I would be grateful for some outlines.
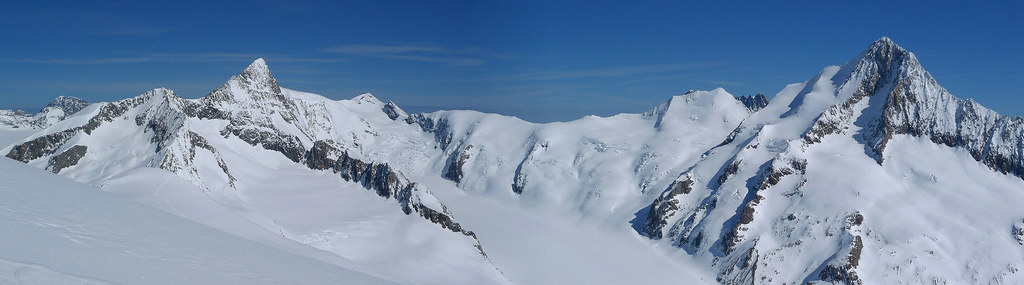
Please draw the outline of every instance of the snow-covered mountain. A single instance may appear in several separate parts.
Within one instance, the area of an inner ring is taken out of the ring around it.
[[[52,101],[42,109],[39,113],[32,115],[22,110],[0,110],[0,128],[9,129],[40,129],[48,127],[57,122],[65,119],[89,105],[86,101],[75,97],[59,96]]]
[[[808,82],[789,85],[770,100],[762,94],[737,98],[722,89],[686,92],[644,113],[599,117],[591,116],[564,123],[534,124],[511,117],[468,111],[445,111],[409,115],[392,102],[383,103],[369,94],[339,101],[280,87],[262,58],[203,99],[182,99],[168,89],[156,89],[134,98],[93,105],[0,151],[12,158],[256,241],[286,248],[302,243],[334,254],[325,261],[409,283],[595,283],[616,284],[644,282],[799,283],[1018,283],[1024,254],[1024,215],[1015,205],[1024,200],[1023,119],[998,115],[973,101],[954,98],[924,70],[913,54],[882,37],[848,64],[826,68]]]
[[[833,282],[849,284],[946,283],[1020,283],[1024,248],[1012,232],[1024,216],[1018,204],[1024,200],[1024,184],[1021,179],[1022,118],[1002,116],[971,101],[953,97],[922,68],[915,56],[884,37],[842,67],[828,67],[810,81],[786,87],[762,110],[746,118],[731,134],[682,175],[648,208],[642,233],[671,244],[710,263],[719,272],[718,280],[724,283],[784,283]]]
[[[197,218],[210,225],[235,228],[233,232],[248,237],[256,229],[336,253],[347,259],[389,265],[372,272],[412,283],[478,282],[501,283],[506,280],[492,264],[472,231],[465,230],[429,189],[407,179],[372,149],[361,149],[360,145],[375,145],[382,134],[416,131],[414,127],[394,121],[381,111],[386,105],[368,94],[349,101],[335,102],[317,95],[282,89],[270,73],[262,58],[206,97],[187,101],[167,89],[155,89],[140,96],[115,102],[95,104],[4,151],[6,156],[114,192],[127,192],[141,200],[168,199],[152,188],[174,182],[176,195],[199,195],[159,205],[178,212],[182,207],[196,207],[202,202],[214,204],[200,211],[218,211],[230,217]],[[370,227],[366,232],[338,232],[334,227]],[[355,219],[350,225],[323,216],[333,216]],[[442,279],[444,272],[463,274]],[[415,269],[422,266],[432,266],[436,271]],[[344,245],[333,241],[338,238],[348,239]],[[353,194],[353,188],[367,188]],[[239,224],[249,225],[238,230]]]

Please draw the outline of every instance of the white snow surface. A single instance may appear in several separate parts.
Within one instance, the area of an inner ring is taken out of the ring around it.
[[[237,237],[78,183],[6,158],[0,158],[0,223],[5,235],[0,241],[0,283],[5,284],[393,284],[393,282],[290,253]]]

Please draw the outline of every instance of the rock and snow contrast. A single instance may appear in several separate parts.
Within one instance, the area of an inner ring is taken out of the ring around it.
[[[916,284],[1021,283],[1024,250],[1010,233],[1024,213],[1018,205],[1024,200],[1024,184],[1021,178],[1022,118],[1001,116],[971,101],[954,98],[924,71],[914,55],[884,37],[842,67],[828,67],[808,82],[791,85],[776,95],[766,107],[748,117],[717,146],[705,152],[701,160],[681,174],[645,213],[642,234],[680,248],[713,266],[721,283],[771,283]]]
[[[22,110],[0,110],[0,128],[9,129],[40,129],[45,128],[59,121],[63,120],[88,106],[89,103],[81,99],[73,97],[59,96],[43,108],[39,113],[32,115]]]
[[[393,102],[383,102],[368,94],[340,101],[280,87],[262,58],[202,99],[185,99],[162,87],[123,101],[91,104],[80,111],[54,104],[71,117],[45,120],[1,150],[2,155],[264,245],[328,264],[408,284],[707,283],[743,284],[870,283],[1024,283],[1024,212],[1016,205],[1024,199],[1024,119],[997,114],[970,100],[959,100],[937,84],[912,54],[883,37],[845,65],[826,68],[807,82],[789,85],[769,100],[764,94],[736,98],[722,89],[686,92],[644,113],[582,118],[571,122],[536,124],[505,116],[468,111],[408,114]]]

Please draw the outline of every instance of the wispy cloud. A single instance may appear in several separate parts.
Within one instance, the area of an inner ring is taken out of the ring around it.
[[[743,86],[747,85],[747,84],[739,82],[720,80],[709,80],[701,79],[697,81],[699,81],[718,85],[723,86]]]
[[[331,53],[338,53],[363,56],[372,56],[389,55],[416,52],[449,52],[449,50],[441,47],[433,46],[403,45],[344,45],[324,49],[321,51]]]
[[[122,27],[108,27],[86,32],[87,35],[108,36],[147,36],[165,34],[179,30],[178,28],[170,27],[159,27],[137,26],[126,26]]]
[[[68,64],[72,65],[85,64],[105,64],[128,63],[135,63],[152,61],[148,58],[134,57],[125,57],[123,58],[100,58],[78,59],[70,59],[66,58],[56,59],[37,59],[33,58],[25,59],[19,59],[7,60],[10,62],[31,63],[52,64]]]
[[[979,75],[991,74],[1008,73],[1015,73],[1024,72],[1024,70],[981,70],[979,71],[974,71],[961,73],[949,74],[938,75],[934,75],[935,78],[940,79],[947,79],[952,78],[965,77]]]
[[[701,69],[725,65],[721,62],[701,62],[703,63],[647,65],[586,69],[564,70],[550,70],[532,71],[516,74],[491,78],[494,81],[523,81],[576,79],[581,78],[616,78],[654,74],[687,70]]]
[[[395,44],[391,45],[344,45],[325,48],[320,52],[342,54],[352,56],[414,61],[443,63],[448,65],[466,67],[485,65],[487,61],[482,57],[490,57],[497,58],[497,54],[486,53],[478,49],[473,48],[463,49],[453,49],[444,47],[428,45]]]
[[[697,75],[697,73],[688,73],[684,74],[680,74],[661,76],[646,76],[642,78],[631,80],[624,81],[619,84],[626,85],[645,82],[660,81],[669,81],[685,79]]]
[[[132,63],[155,62],[248,62],[256,59],[262,57],[274,62],[305,62],[320,63],[343,62],[349,60],[340,58],[326,58],[287,56],[264,55],[241,53],[153,53],[124,57],[90,58],[77,59],[69,58],[51,58],[47,59],[33,58],[11,59],[3,60],[9,62],[51,64],[85,65],[96,64],[117,64]]]

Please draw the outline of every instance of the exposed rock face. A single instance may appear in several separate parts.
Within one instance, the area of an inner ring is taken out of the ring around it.
[[[448,147],[451,143],[454,135],[447,119],[443,118],[436,122],[432,119],[421,114],[415,114],[406,118],[405,122],[409,124],[415,124],[419,126],[422,131],[434,134],[435,140],[440,148],[441,149],[448,149]]]
[[[971,100],[963,100],[955,97],[939,85],[922,67],[914,55],[887,39],[878,41],[862,54],[860,61],[852,61],[843,68],[855,70],[852,77],[864,78],[855,92],[846,102],[832,107],[818,120],[803,139],[809,143],[817,143],[826,135],[843,132],[847,126],[855,125],[861,128],[858,135],[869,148],[871,154],[881,164],[886,144],[893,135],[903,134],[927,138],[935,143],[967,150],[976,160],[990,166],[993,170],[1024,177],[1024,118],[1000,115]],[[867,118],[855,118],[855,109],[864,108],[864,103],[868,105],[862,112],[875,115]]]
[[[684,180],[673,182],[669,187],[668,191],[654,201],[649,208],[647,219],[642,229],[642,233],[647,236],[653,238],[662,238],[662,229],[667,223],[667,218],[676,213],[679,209],[679,201],[676,197],[682,195],[689,194],[692,190],[694,183],[691,176]]]
[[[451,231],[476,238],[475,234],[462,228],[460,224],[454,220],[451,214],[442,203],[441,209],[433,209],[424,205],[420,201],[420,195],[434,195],[427,190],[415,183],[409,181],[402,175],[394,170],[386,163],[382,164],[368,163],[352,157],[345,151],[335,161],[331,168],[335,173],[339,173],[342,178],[348,181],[358,182],[366,188],[374,191],[380,196],[386,198],[393,198],[400,204],[403,211],[407,214],[417,212],[422,217]]]
[[[76,113],[89,105],[89,103],[84,100],[78,98],[66,96],[59,96],[56,98],[43,108],[55,108],[59,109],[64,112],[65,115],[69,116]]]
[[[736,98],[753,113],[763,108],[768,105],[769,99],[765,95],[761,93],[757,93],[756,95],[746,96],[741,96]]]
[[[1024,220],[1016,222],[1016,223],[1012,226],[1011,233],[1014,238],[1020,245],[1024,245]]]
[[[393,120],[397,120],[402,117],[406,117],[409,115],[405,112],[394,103],[390,101],[385,104],[382,110],[389,118]]]
[[[332,145],[332,142],[320,140],[314,143],[313,147],[308,150],[305,155],[303,160],[304,160],[307,167],[317,170],[321,170],[332,169],[336,160],[335,157],[338,157],[339,150]]]
[[[470,156],[469,152],[473,149],[473,145],[468,145],[460,151],[453,153],[451,157],[449,158],[447,170],[445,172],[444,177],[448,179],[457,183],[460,182],[463,176],[463,167],[466,163]]]
[[[863,242],[860,236],[854,236],[853,239],[845,253],[845,259],[840,259],[828,264],[819,272],[817,277],[822,281],[851,285],[859,285],[864,283],[860,278],[855,270],[859,266],[859,262],[863,248]]]
[[[271,131],[251,128],[243,125],[234,123],[234,120],[225,130],[224,134],[231,134],[237,137],[253,146],[260,146],[265,149],[273,151],[279,152],[294,162],[300,162],[305,152],[305,148],[300,140],[297,136],[285,134],[271,126]]]
[[[87,146],[77,145],[58,155],[51,157],[48,164],[48,168],[54,173],[59,173],[63,169],[77,164],[82,157],[86,154]]]
[[[16,146],[9,152],[5,156],[25,163],[41,157],[55,153],[69,138],[76,134],[76,128],[38,137],[29,141]]]

